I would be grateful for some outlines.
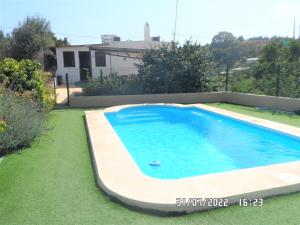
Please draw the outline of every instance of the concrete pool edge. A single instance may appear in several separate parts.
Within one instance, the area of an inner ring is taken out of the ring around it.
[[[122,142],[118,137],[104,115],[104,112],[113,111],[117,111],[124,108],[137,105],[127,105],[123,106],[112,107],[104,110],[85,111],[88,134],[97,178],[97,182],[101,189],[109,195],[130,206],[167,213],[178,212],[190,212],[210,209],[214,207],[203,206],[199,207],[186,206],[176,207],[176,198],[224,198],[228,199],[230,204],[238,203],[239,198],[271,197],[270,196],[300,191],[300,161],[246,169],[179,179],[169,180],[164,180],[152,178],[143,174],[130,156]],[[228,116],[263,126],[300,137],[300,129],[298,128],[236,113],[200,104],[182,105],[172,104],[179,107],[186,107],[193,106],[208,110]]]

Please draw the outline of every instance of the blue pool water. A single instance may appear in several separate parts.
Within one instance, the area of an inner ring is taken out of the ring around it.
[[[194,107],[184,108],[169,106],[140,106],[134,107],[126,108],[118,112],[106,113],[105,114],[110,123],[126,147],[128,151],[142,172],[147,175],[155,178],[168,179],[181,178],[232,170],[300,160],[300,138],[298,138],[277,132],[273,130],[254,125],[218,114]]]

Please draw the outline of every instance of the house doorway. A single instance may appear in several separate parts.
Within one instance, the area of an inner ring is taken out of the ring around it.
[[[79,58],[80,76],[80,80],[82,81],[86,81],[90,78],[92,77],[91,70],[91,55],[89,51],[79,51]]]

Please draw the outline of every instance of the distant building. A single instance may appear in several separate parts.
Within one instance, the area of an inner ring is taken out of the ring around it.
[[[231,70],[231,71],[236,72],[247,70],[251,68],[252,67],[237,67],[232,69]]]
[[[101,35],[102,43],[103,44],[109,44],[116,41],[121,41],[120,37],[119,37],[116,35]]]
[[[68,73],[70,82],[73,83],[79,81],[83,81],[88,79],[88,75],[94,77],[92,78],[99,77],[101,73],[103,76],[107,76],[111,73],[116,73],[119,75],[124,75],[137,74],[138,71],[136,65],[141,63],[142,54],[145,49],[156,48],[169,44],[169,42],[161,42],[159,37],[150,37],[150,28],[148,23],[146,23],[144,29],[144,40],[140,41],[121,41],[120,37],[116,35],[102,35],[102,44],[76,45],[65,46],[56,48],[57,68],[56,75],[64,76]]]
[[[253,64],[258,62],[259,58],[248,58],[246,61],[247,64]]]

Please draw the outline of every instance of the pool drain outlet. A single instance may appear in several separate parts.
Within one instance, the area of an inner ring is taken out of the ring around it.
[[[160,161],[153,161],[149,162],[149,165],[152,166],[160,166]]]

